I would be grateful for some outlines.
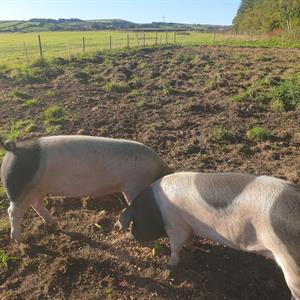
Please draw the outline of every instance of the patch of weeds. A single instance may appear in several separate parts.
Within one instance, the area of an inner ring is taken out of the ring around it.
[[[112,294],[113,290],[112,288],[108,287],[104,288],[104,290],[105,295],[107,295],[107,296],[111,294]]]
[[[277,111],[292,111],[297,109],[300,108],[300,74],[292,76],[292,77],[282,81],[280,84],[272,88],[269,94],[270,99],[272,99],[272,107]]]
[[[175,58],[177,62],[186,63],[191,62],[195,57],[196,56],[190,53],[178,53]]]
[[[2,198],[3,200],[6,196],[6,193],[3,185],[0,183],[0,211],[2,210],[4,206],[2,202]]]
[[[16,257],[12,257],[8,255],[5,251],[0,249],[0,269],[7,269],[8,265],[8,262],[11,261],[16,260]]]
[[[12,124],[12,125],[9,131],[3,134],[5,139],[10,139],[14,140],[21,136],[22,135],[31,132],[35,127],[35,125],[32,120],[19,120]]]
[[[238,102],[254,102],[258,103],[265,104],[269,103],[270,100],[267,94],[267,93],[251,88],[249,88],[244,92],[240,94],[236,95],[232,98],[233,101]]]
[[[109,66],[114,66],[115,64],[115,59],[111,57],[107,56],[107,58],[106,56],[103,62],[104,65]]]
[[[222,78],[221,74],[216,74],[213,79],[208,80],[208,82],[207,83],[209,87],[213,88],[224,87],[224,86],[228,85],[228,83],[226,79],[224,78]]]
[[[149,67],[149,64],[146,62],[141,62],[139,65],[139,66],[141,69],[145,69],[145,68]]]
[[[230,142],[234,141],[235,139],[234,133],[229,130],[223,127],[219,127],[214,129],[211,136],[213,140],[217,141]]]
[[[156,129],[156,124],[154,123],[150,124],[144,124],[143,126],[145,129],[154,130]]]
[[[247,55],[243,54],[242,53],[239,57],[239,63],[244,66],[245,66],[249,65],[249,57]]]
[[[46,123],[51,124],[57,124],[66,120],[67,114],[63,108],[59,106],[55,105],[53,105],[49,107],[44,111],[43,116]]]
[[[48,62],[44,61],[43,62],[39,61],[38,62],[31,65],[32,66],[27,66],[13,70],[10,74],[10,78],[14,80],[19,83],[44,83],[56,78],[64,73],[64,71],[63,67],[53,64],[49,64]]]
[[[295,132],[294,133],[292,137],[292,139],[295,143],[299,143],[300,145],[300,129]]]
[[[179,91],[175,88],[169,85],[164,85],[163,88],[163,94],[168,95],[174,95],[179,93]]]
[[[12,96],[19,99],[26,100],[32,99],[32,96],[27,93],[19,91],[20,90],[16,90],[12,92],[11,95]]]
[[[261,142],[267,140],[270,136],[270,135],[265,128],[261,127],[254,127],[250,129],[246,132],[246,135],[247,139],[253,142],[257,142],[255,143]]]
[[[47,96],[52,97],[56,97],[57,95],[57,93],[53,90],[49,90],[46,94]]]
[[[23,104],[23,106],[30,107],[32,106],[36,106],[38,104],[38,100],[34,98],[26,100],[25,100]]]
[[[138,96],[141,96],[142,95],[141,91],[137,90],[138,89],[135,89],[131,90],[131,91],[128,95],[129,97],[134,98]]]
[[[138,101],[136,105],[137,105],[138,108],[143,108],[145,105],[145,101],[143,100],[139,100],[141,101]]]
[[[47,128],[45,130],[46,134],[52,135],[54,134],[58,134],[59,132],[62,128],[62,126],[60,125],[54,125],[46,127]]]
[[[0,149],[0,160],[2,160],[5,155],[6,151],[4,149]]]
[[[104,88],[106,92],[118,92],[116,93],[130,92],[131,88],[129,84],[130,83],[121,83],[113,82],[109,82],[105,84]]]
[[[10,229],[10,223],[8,218],[1,218],[0,221],[0,232],[8,232]],[[5,206],[1,205],[2,204],[1,202],[3,201],[0,201],[0,211],[1,211],[5,208],[3,207]]]
[[[265,62],[269,62],[273,60],[273,57],[272,57],[268,55],[261,55],[261,56],[257,58],[257,61]]]
[[[143,85],[142,81],[138,76],[134,76],[131,80],[129,84],[130,84],[131,88],[132,90],[132,88],[136,89],[137,88],[141,88]]]

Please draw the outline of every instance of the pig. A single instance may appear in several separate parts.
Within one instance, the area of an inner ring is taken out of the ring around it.
[[[300,300],[300,186],[284,180],[272,177],[233,173],[209,173],[183,172],[168,175],[158,180],[145,190],[122,212],[116,225],[119,229],[128,230],[128,226],[132,223],[130,235],[139,241],[151,241],[163,236],[168,236],[170,242],[171,252],[170,265],[175,266],[180,262],[180,250],[192,234],[213,240],[230,247],[244,251],[253,252],[274,259],[283,271],[286,282],[292,293],[293,299]]]
[[[30,206],[50,225],[57,225],[42,201],[47,194],[71,197],[93,196],[98,197],[121,191],[129,203],[145,188],[157,179],[171,173],[171,169],[167,165],[156,153],[146,146],[140,143],[127,140],[107,138],[102,137],[62,135],[58,136],[42,137],[17,143],[0,139],[0,144],[7,152],[3,160],[1,168],[1,180],[10,201],[8,212],[11,228],[11,239],[20,242],[21,222],[26,208]]]

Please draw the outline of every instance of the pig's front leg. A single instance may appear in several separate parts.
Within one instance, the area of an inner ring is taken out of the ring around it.
[[[182,248],[185,243],[189,238],[191,235],[189,230],[185,228],[177,227],[178,228],[166,229],[166,230],[169,237],[171,249],[171,257],[168,263],[169,267],[175,267],[179,264],[180,260],[180,252]]]

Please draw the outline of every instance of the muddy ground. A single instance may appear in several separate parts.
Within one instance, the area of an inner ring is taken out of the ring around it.
[[[20,139],[49,134],[85,134],[137,140],[151,147],[176,171],[189,170],[210,172],[221,171],[247,172],[255,174],[267,174],[284,178],[300,184],[300,111],[276,112],[267,104],[235,102],[231,99],[262,80],[278,81],[300,70],[300,50],[231,48],[227,47],[198,47],[190,48],[168,47],[159,49],[143,49],[90,58],[74,59],[70,62],[58,61],[64,73],[45,82],[33,83],[9,79],[5,70],[0,78],[0,130],[9,132],[17,120],[32,120],[31,129],[21,129]],[[62,199],[58,197],[50,197],[46,199],[47,206],[60,225],[60,230],[48,228],[32,210],[28,210],[23,223],[23,242],[19,247],[10,243],[6,212],[7,203],[3,204],[1,224],[0,247],[11,257],[6,268],[0,269],[0,299],[213,299],[244,300],[261,299],[284,300],[290,297],[281,271],[275,263],[258,256],[229,249],[207,240],[195,239],[192,246],[184,249],[180,266],[173,270],[166,269],[166,264],[170,252],[167,240],[142,244],[126,239],[125,235],[112,229],[119,213],[125,206],[121,196],[115,195],[104,199]],[[254,126],[264,127],[270,134],[264,142],[251,142],[246,137],[246,131]],[[67,112],[60,121],[49,123],[44,114],[45,109],[54,104],[59,105]],[[37,99],[36,103],[26,105],[16,90]],[[231,134],[220,137],[215,128],[225,129]]]

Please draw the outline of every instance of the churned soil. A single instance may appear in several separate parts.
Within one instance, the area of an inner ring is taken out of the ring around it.
[[[136,140],[152,147],[176,171],[231,172],[244,172],[277,176],[300,184],[300,111],[277,112],[269,105],[253,101],[235,102],[233,98],[265,81],[277,82],[300,70],[300,51],[293,49],[261,49],[218,47],[200,47],[184,48],[171,46],[162,48],[151,48],[132,50],[92,57],[75,58],[70,61],[58,60],[63,73],[45,82],[35,83],[13,80],[4,75],[0,77],[0,127],[2,132],[9,132],[16,121],[31,121],[31,129],[18,127],[21,133],[20,139],[52,134],[84,134]],[[59,229],[49,228],[32,210],[28,210],[23,222],[22,242],[19,246],[10,242],[6,210],[7,202],[4,197],[0,229],[0,248],[10,257],[7,266],[0,269],[0,299],[207,299],[250,300],[257,299],[282,300],[289,299],[290,295],[281,271],[273,261],[252,254],[244,253],[224,247],[208,240],[195,238],[192,244],[183,249],[181,265],[171,270],[166,267],[170,252],[167,238],[149,243],[140,243],[126,238],[124,233],[114,230],[113,226],[125,204],[121,195],[113,195],[99,199],[63,199],[59,197],[48,197],[44,202],[59,224]],[[268,138],[260,142],[249,141],[245,133],[254,126],[263,127],[268,133]],[[64,109],[65,115],[55,122],[49,122],[44,112],[51,105],[56,105]],[[36,101],[31,105],[25,104],[16,91],[31,95]]]

